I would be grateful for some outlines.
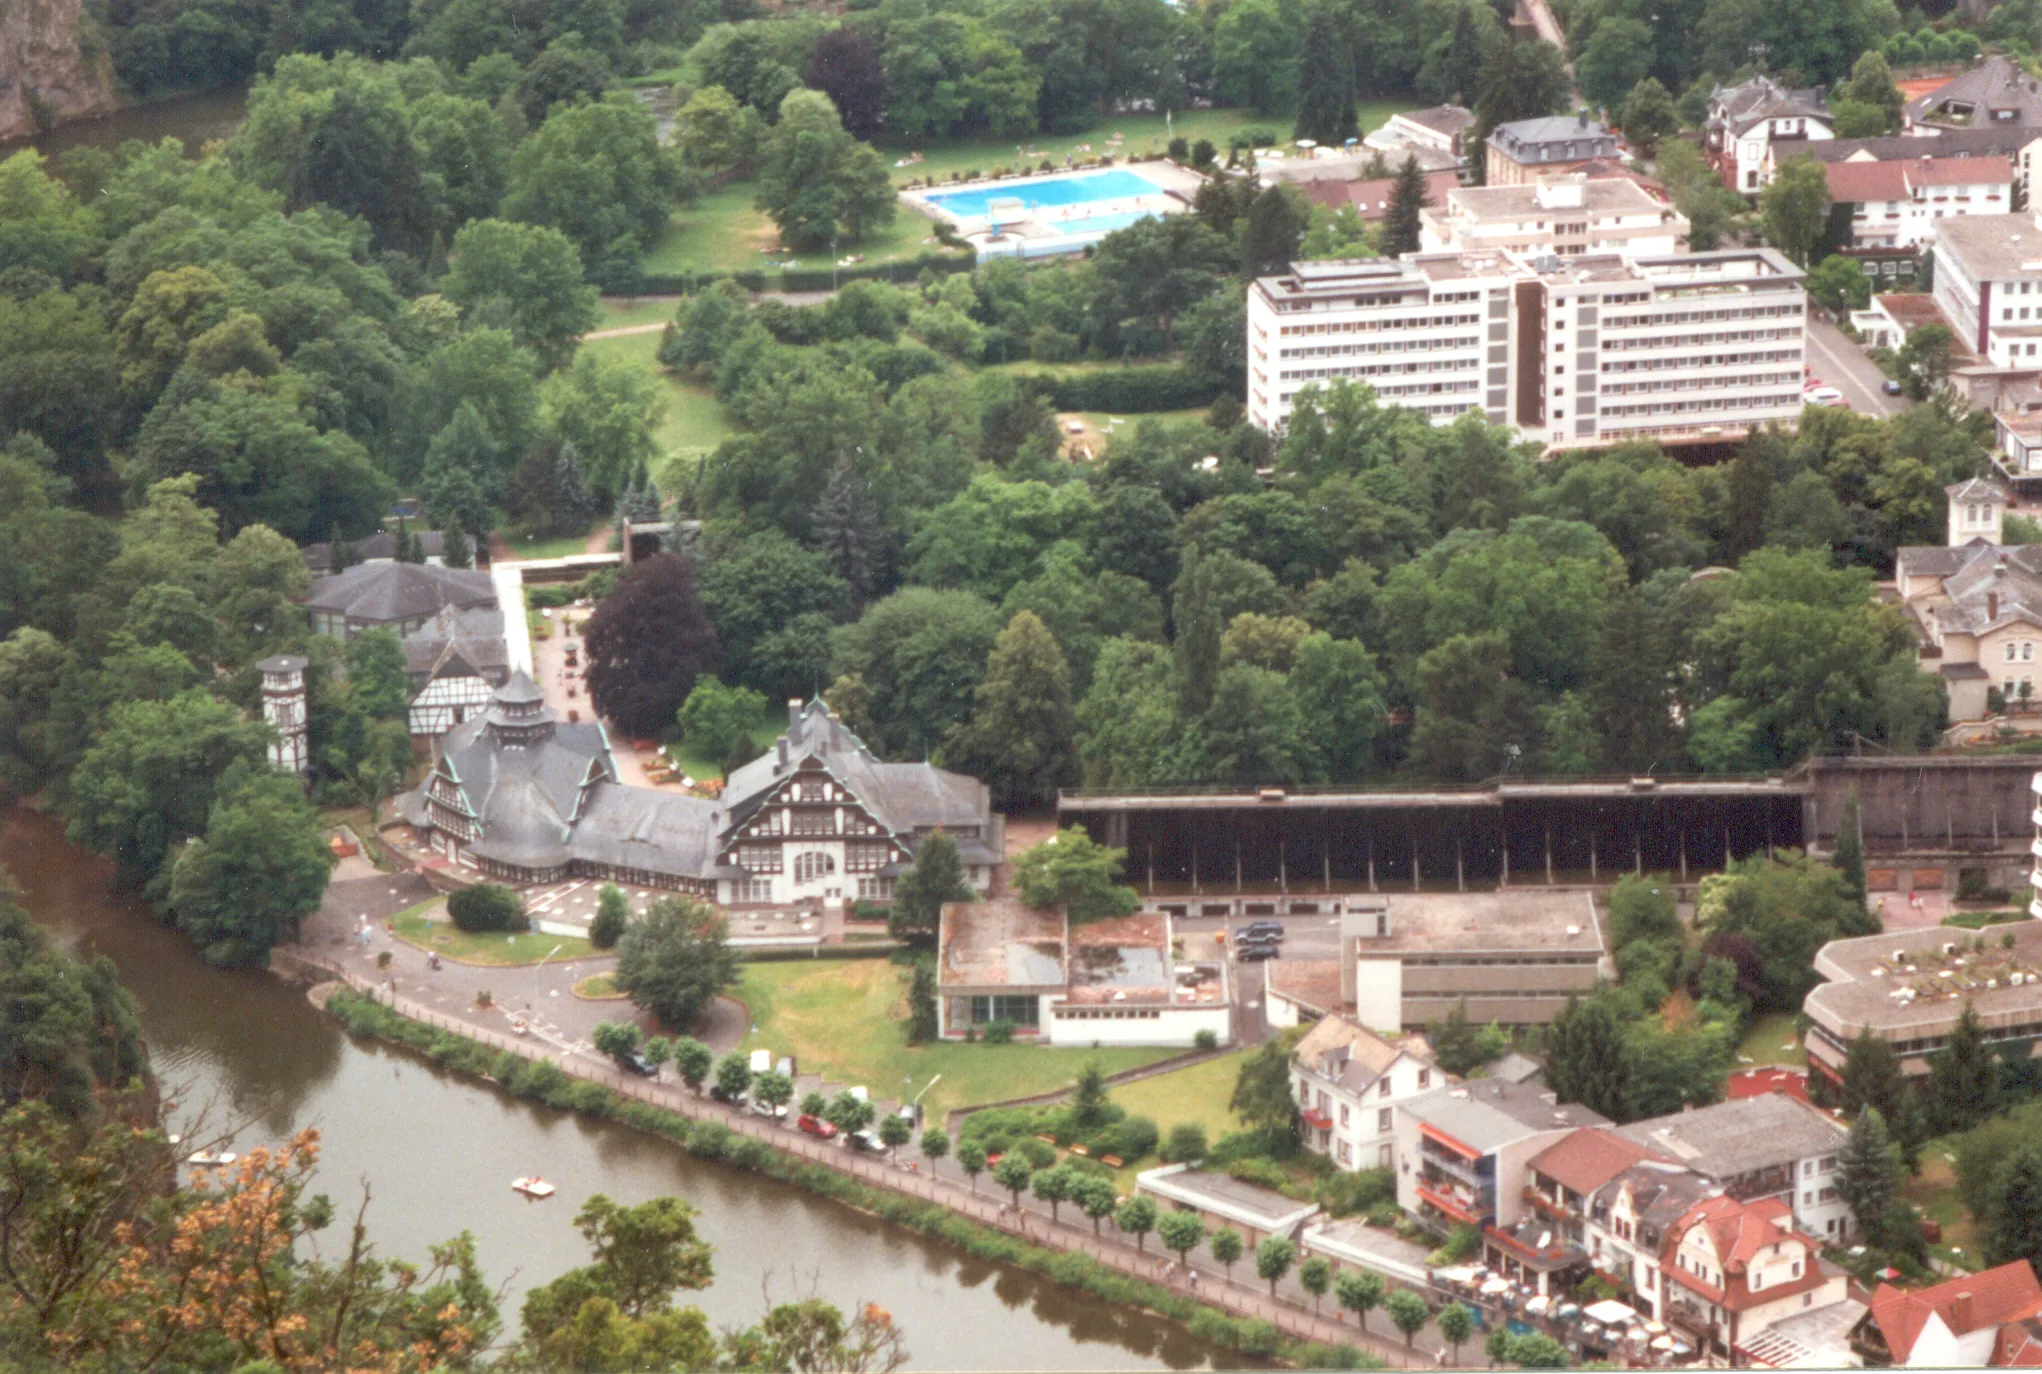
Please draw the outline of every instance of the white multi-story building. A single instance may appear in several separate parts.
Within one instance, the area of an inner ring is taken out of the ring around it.
[[[2009,368],[2042,366],[2042,283],[2042,215],[2028,213],[1983,215],[1943,220],[1938,229],[1933,298],[1958,335],[1958,342],[1995,366]]]
[[[1534,184],[1455,188],[1447,193],[1443,205],[1421,212],[1423,247],[1430,251],[1500,249],[1518,254],[1552,254],[1564,257],[1616,252],[1663,256],[1686,251],[1690,222],[1670,205],[1659,202],[1628,176],[1591,179],[1579,172],[1542,178]]]
[[[1430,1091],[1446,1080],[1423,1037],[1414,1035],[1391,1041],[1340,1015],[1332,1013],[1317,1022],[1295,1048],[1292,1065],[1293,1085],[1304,1125],[1303,1142],[1308,1149],[1330,1157],[1341,1171],[1395,1167],[1394,1108],[1401,1102]]]
[[[1257,279],[1247,296],[1248,415],[1271,432],[1285,429],[1301,392],[1337,379],[1368,382],[1383,402],[1420,410],[1436,425],[1473,411],[1552,447],[1586,446],[1640,438],[1717,441],[1770,421],[1793,422],[1802,405],[1805,298],[1802,272],[1775,251],[1761,248],[1660,256],[1532,257],[1492,250],[1405,254],[1401,259],[1294,263],[1289,273]]]
[[[1851,207],[1852,238],[1850,248],[1854,254],[1870,254],[1882,250],[1915,250],[1934,242],[1945,218],[2005,214],[2012,203],[2013,168],[2006,157],[1920,158],[1908,160],[1832,162],[1825,167],[1832,204]]]

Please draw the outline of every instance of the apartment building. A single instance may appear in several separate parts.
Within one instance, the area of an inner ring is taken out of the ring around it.
[[[1391,1042],[1344,1016],[1331,1013],[1315,1023],[1293,1052],[1292,1078],[1303,1124],[1302,1141],[1308,1150],[1331,1157],[1336,1167],[1345,1171],[1394,1167],[1394,1109],[1398,1103],[1428,1092],[1447,1080],[1424,1037],[1413,1035]]]
[[[1790,1210],[1796,1226],[1830,1243],[1843,1241],[1851,1232],[1851,1212],[1835,1190],[1837,1156],[1847,1136],[1846,1128],[1819,1109],[1781,1092],[1693,1109],[1616,1128],[1626,1138],[1712,1181],[1740,1200],[1778,1199]]]
[[[1422,244],[1427,251],[1499,249],[1522,255],[1573,257],[1591,253],[1625,253],[1662,256],[1685,252],[1690,224],[1675,208],[1656,199],[1627,177],[1591,178],[1581,172],[1543,177],[1533,184],[1450,189],[1439,204],[1421,213]]]
[[[1618,157],[1620,150],[1617,140],[1609,129],[1583,112],[1573,117],[1542,117],[1498,125],[1489,136],[1484,151],[1485,183],[1491,186],[1518,185],[1536,181],[1540,176],[1574,169],[1579,164],[1597,159]]]
[[[1878,273],[1888,257],[1904,262],[1910,276],[1920,248],[1935,241],[1946,218],[2005,214],[2012,207],[2013,165],[2006,157],[1923,158],[1906,160],[1833,162],[1824,164],[1832,206],[1849,208],[1852,238],[1844,253],[1867,263],[1867,275]]]
[[[1748,1201],[1726,1194],[1699,1203],[1670,1229],[1660,1267],[1667,1294],[1660,1310],[1668,1324],[1692,1334],[1700,1350],[1741,1365],[1751,1362],[1740,1356],[1745,1344],[1777,1323],[1813,1310],[1833,1307],[1847,1300],[1847,1275],[1820,1259],[1818,1240],[1797,1229],[1790,1209],[1774,1197]]]
[[[1802,151],[1809,142],[1827,140],[1835,136],[1822,88],[1791,89],[1762,75],[1730,87],[1717,87],[1711,94],[1703,141],[1704,155],[1730,189],[1753,195],[1770,183],[1776,164]]]
[[[1657,256],[1531,257],[1494,250],[1419,252],[1398,259],[1294,263],[1288,273],[1259,279],[1248,294],[1249,418],[1264,429],[1283,430],[1302,391],[1338,379],[1368,382],[1384,403],[1415,408],[1439,425],[1474,412],[1551,447],[1590,446],[1638,438],[1715,441],[1770,421],[1793,422],[1801,410],[1806,306],[1802,272],[1771,248]]]
[[[1460,1223],[1503,1229],[1515,1227],[1526,1212],[1525,1184],[1529,1159],[1581,1126],[1608,1126],[1606,1118],[1579,1104],[1560,1104],[1555,1093],[1536,1083],[1514,1084],[1492,1079],[1478,1079],[1408,1099],[1395,1109],[1398,1204],[1406,1213],[1443,1233]]]
[[[1994,367],[2035,368],[2042,357],[2042,215],[2028,213],[1983,215],[1944,220],[1938,230],[1933,296],[1961,343]]]

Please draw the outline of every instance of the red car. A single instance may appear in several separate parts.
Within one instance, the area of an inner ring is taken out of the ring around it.
[[[813,1115],[804,1114],[799,1117],[797,1124],[801,1131],[824,1139],[833,1139],[838,1133],[838,1127]]]

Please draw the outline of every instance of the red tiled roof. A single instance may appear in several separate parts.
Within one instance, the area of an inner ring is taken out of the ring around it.
[[[1991,1360],[1992,1367],[2009,1368],[2042,1368],[2042,1320],[2029,1318],[2016,1322],[2001,1325]]]
[[[1668,1279],[1699,1294],[1726,1310],[1737,1311],[1821,1287],[1828,1279],[1821,1266],[1815,1243],[1792,1229],[1790,1206],[1776,1196],[1743,1203],[1724,1194],[1700,1202],[1667,1230],[1662,1256],[1662,1270]],[[1748,1286],[1749,1262],[1765,1247],[1799,1240],[1805,1251],[1802,1277],[1785,1284],[1770,1285],[1754,1296]],[[1723,1268],[1724,1286],[1714,1286],[1678,1266],[1675,1258],[1685,1235],[1697,1225],[1707,1226]]]
[[[1975,1274],[1962,1276],[1928,1288],[1909,1291],[1882,1283],[1873,1295],[1869,1307],[1896,1365],[1905,1363],[1931,1316],[1938,1316],[1954,1334],[1962,1335],[1977,1330],[2042,1315],[2042,1288],[2027,1261],[2017,1261]]]
[[[1998,156],[1923,159],[1909,167],[1910,184],[1929,186],[1979,184],[2010,184],[2014,176],[2009,159]]]
[[[1372,221],[1385,217],[1395,184],[1394,178],[1353,181],[1323,178],[1297,183],[1299,189],[1315,203],[1330,209],[1351,205],[1358,210],[1362,219]],[[1452,171],[1426,173],[1427,201],[1434,206],[1443,205],[1447,194],[1460,186],[1458,175]]]
[[[1837,202],[1895,201],[1908,199],[1907,164],[1891,161],[1843,162],[1825,164],[1830,200]]]
[[[1650,1150],[1610,1131],[1582,1127],[1572,1132],[1530,1160],[1528,1167],[1584,1197],[1642,1159],[1659,1157]]]
[[[1773,1093],[1783,1093],[1804,1102],[1810,1101],[1806,1073],[1796,1069],[1776,1066],[1741,1070],[1729,1075],[1726,1096],[1731,1100],[1741,1100]]]

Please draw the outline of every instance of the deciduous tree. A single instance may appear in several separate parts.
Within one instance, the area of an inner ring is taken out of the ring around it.
[[[694,1026],[711,999],[737,981],[736,958],[727,943],[726,921],[715,909],[682,896],[656,898],[619,941],[615,985],[672,1029],[685,1032]],[[689,1051],[684,1048],[678,1054],[685,1076]]]
[[[631,737],[656,737],[672,722],[699,676],[715,672],[718,656],[715,630],[704,614],[697,595],[693,560],[689,555],[664,553],[634,564],[590,617],[585,631],[586,675],[594,707]]]

